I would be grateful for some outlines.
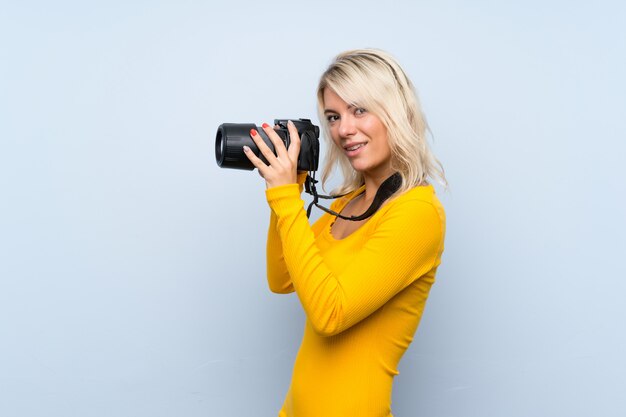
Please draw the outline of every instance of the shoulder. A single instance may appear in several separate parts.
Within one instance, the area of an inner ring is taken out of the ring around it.
[[[425,205],[443,209],[443,207],[436,195],[434,187],[430,184],[425,186],[417,186],[394,198],[387,204],[391,207],[400,207],[407,208]]]
[[[415,187],[408,191],[394,198],[382,207],[379,219],[382,222],[394,219],[398,223],[404,223],[407,227],[414,226],[426,226],[437,230],[443,234],[445,231],[445,211],[435,192],[433,185]]]

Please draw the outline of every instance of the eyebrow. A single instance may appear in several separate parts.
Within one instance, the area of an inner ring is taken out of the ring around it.
[[[325,109],[324,112],[324,114],[331,113],[338,113],[338,111],[331,109]],[[355,106],[351,104],[347,107],[348,110],[354,108]]]

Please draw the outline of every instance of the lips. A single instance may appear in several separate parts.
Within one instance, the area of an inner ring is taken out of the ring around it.
[[[357,155],[361,149],[367,145],[367,143],[352,143],[345,145],[343,148],[346,153],[349,157]]]
[[[366,142],[354,142],[344,145],[343,148],[344,150],[349,151],[355,150],[361,147],[366,145]]]
[[[365,145],[364,143],[360,143],[360,144],[353,145],[344,147],[344,149],[348,151],[352,151],[356,150]]]

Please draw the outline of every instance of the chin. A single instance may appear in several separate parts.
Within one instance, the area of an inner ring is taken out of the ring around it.
[[[354,170],[360,173],[364,172],[364,171],[368,168],[362,165],[362,164],[351,162],[351,165]]]
[[[360,174],[365,174],[370,171],[367,167],[365,167],[357,165],[352,165],[352,168],[357,172]]]

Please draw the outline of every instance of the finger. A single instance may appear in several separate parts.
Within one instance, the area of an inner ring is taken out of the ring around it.
[[[277,161],[276,156],[272,150],[270,149],[256,129],[251,129],[250,133],[251,137],[259,150],[268,162],[271,165],[275,165]]]
[[[277,158],[287,159],[288,157],[287,149],[285,147],[284,143],[273,128],[266,123],[265,122],[262,126],[265,132],[272,142],[276,151]]]
[[[288,127],[289,133],[291,140],[288,151],[288,155],[291,161],[293,161],[296,166],[297,164],[301,146],[301,141],[296,127],[294,123],[290,119],[288,122]]]
[[[263,178],[265,174],[265,170],[269,168],[261,159],[257,157],[251,149],[247,146],[243,146],[243,151],[246,156],[254,166],[258,169],[259,173]]]

